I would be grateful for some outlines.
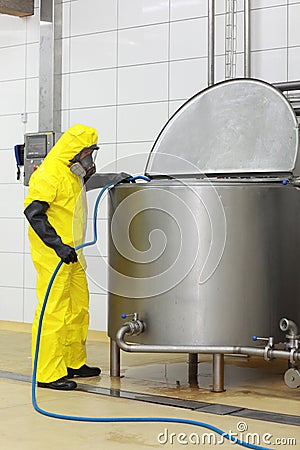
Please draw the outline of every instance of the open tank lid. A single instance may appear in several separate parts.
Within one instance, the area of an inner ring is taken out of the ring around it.
[[[198,93],[184,104],[170,119],[160,133],[151,150],[146,166],[145,173],[151,177],[163,175],[174,176],[178,177],[198,174],[258,174],[262,176],[277,173],[292,173],[296,176],[300,176],[300,171],[298,167],[299,127],[295,113],[290,104],[283,94],[273,86],[265,82],[254,79],[235,79],[216,84]]]

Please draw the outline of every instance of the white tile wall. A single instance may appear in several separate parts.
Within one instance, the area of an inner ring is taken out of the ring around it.
[[[17,288],[11,288],[3,287],[1,282],[0,289],[0,320],[12,321],[19,322],[23,321],[23,287]]]
[[[23,45],[26,41],[26,21],[22,18],[5,15],[0,15],[0,47],[4,47],[16,45]]]
[[[104,70],[70,74],[70,108],[96,107],[108,105],[116,105],[116,69],[108,69]]]
[[[28,116],[26,126],[24,132],[28,133],[31,132],[37,132],[38,130],[38,113],[28,113]],[[18,143],[20,143],[24,142],[24,138],[22,135],[22,137],[19,141],[18,139]],[[19,118],[18,119],[19,121]]]
[[[0,115],[11,114],[20,114],[25,111],[25,79],[21,80],[0,82],[0,96],[1,100],[0,105]]]
[[[107,239],[108,227],[107,220],[100,218],[97,222],[97,231],[99,238],[96,244],[92,246],[89,246],[84,249],[84,254],[87,256],[103,256],[108,257],[108,252],[107,250],[108,246]],[[88,219],[87,224],[87,228],[85,242],[92,242],[94,239],[94,219]]]
[[[117,127],[118,142],[130,142],[154,140],[167,119],[168,109],[168,102],[163,102],[161,103],[157,103],[141,104],[125,106],[119,106],[118,110]]]
[[[107,269],[107,258],[102,256],[86,256],[87,266],[86,272],[88,281],[89,292],[92,294],[105,294],[108,288]]]
[[[116,143],[116,106],[108,106],[106,107],[94,108],[90,108],[85,110],[79,109],[72,109],[70,112],[70,122],[69,127],[77,123],[83,123],[96,128],[98,131],[99,143]]]
[[[64,110],[69,110],[70,100],[70,75],[68,74],[62,74],[62,98],[61,103],[63,111]]]
[[[37,113],[39,108],[39,79],[37,78],[30,78],[26,80],[26,104],[25,109],[26,113],[33,112]]]
[[[150,24],[162,22],[167,22],[169,19],[169,4],[168,0],[130,0],[130,8],[129,5],[128,0],[119,0],[119,9],[118,24],[120,28],[137,27],[135,26]]]
[[[151,102],[160,101],[168,101],[168,63],[160,63],[158,64],[152,64],[120,68],[118,72],[118,104]]]
[[[21,78],[25,78],[25,54],[26,48],[25,44],[20,46],[0,48],[0,82],[2,81]]]
[[[262,79],[269,82],[279,82],[287,78],[287,55],[288,53],[286,48],[282,49],[274,50],[269,50],[257,52],[252,52],[252,71],[253,77],[257,78]]]
[[[176,20],[192,18],[196,17],[207,16],[208,12],[208,0],[170,0],[171,20]],[[226,6],[225,1],[216,0],[215,3],[215,14],[224,14],[226,10]],[[237,0],[237,11],[243,10],[244,0]]]
[[[101,69],[105,68],[116,67],[117,63],[117,50],[116,46],[117,40],[117,32],[115,31],[103,33],[79,36],[71,38],[70,47],[70,68],[71,72],[91,70],[94,69]],[[95,49],[96,52],[87,51],[87,49]]]
[[[62,4],[62,38],[70,36],[70,23],[71,7],[71,3],[69,2]]]
[[[296,4],[290,5],[289,10],[289,45],[292,46],[300,46],[300,31],[299,27],[300,15],[300,3]]]
[[[20,253],[11,253],[5,252],[7,253],[0,253],[0,267],[6,269],[0,271],[0,287],[8,287],[23,288],[23,266],[24,268],[23,259],[23,255]]]
[[[0,167],[6,169],[1,171],[1,178],[0,183],[5,187],[3,188],[7,187],[7,185],[12,183],[16,183],[17,170],[14,155],[12,148],[11,148],[7,150],[0,150]],[[6,195],[9,195],[9,192],[7,192]],[[1,206],[2,204],[2,197],[1,199]],[[1,123],[1,118],[0,121]]]
[[[118,36],[118,64],[119,66],[149,63],[154,62],[166,61],[168,58],[168,38],[169,28],[168,24],[162,24],[158,25],[128,29],[119,31]]]
[[[117,146],[117,172],[124,172],[128,173],[133,176],[140,175],[144,174],[147,161],[150,151],[152,147],[153,141],[148,142],[136,143],[119,143]]]
[[[61,127],[62,131],[63,131],[67,130],[70,126],[70,122],[69,118],[70,114],[70,110],[69,109],[67,110],[62,110],[61,121]]]
[[[16,218],[23,218],[23,186],[20,184],[12,184],[8,185],[4,184],[0,184],[0,195],[1,203],[0,214],[0,218],[9,218],[7,219]],[[2,264],[0,267],[4,267]]]
[[[117,146],[115,142],[115,144],[107,144],[103,143],[103,138],[102,131],[100,128],[99,139],[99,143],[100,149],[98,150],[95,162],[97,168],[97,172],[116,172],[116,157],[117,155],[116,150]],[[104,126],[102,122],[101,129],[103,126],[103,134],[105,131]]]
[[[169,117],[172,117],[176,112],[186,101],[187,100],[178,100],[174,101],[170,101],[169,104]]]
[[[26,17],[26,25],[27,25],[26,29],[26,33],[27,39],[26,37],[26,42],[29,43],[39,42],[40,30],[40,26],[39,9],[35,9],[33,14],[35,15]]]
[[[171,23],[170,32],[170,60],[179,59],[193,58],[206,56],[207,52],[207,18],[200,18],[198,19],[176,22]]]
[[[291,81],[295,80],[299,80],[300,76],[300,45],[299,47],[291,48],[288,49],[288,79]]]
[[[90,313],[89,328],[95,330],[107,330],[107,294],[90,294],[90,306],[89,311]]]
[[[62,39],[62,73],[65,74],[65,73],[69,74],[70,70],[70,43],[71,39],[67,38],[63,38],[65,39]]]
[[[99,193],[99,191],[97,190],[92,190],[87,193],[88,209],[88,219],[93,219],[94,206]],[[97,217],[100,219],[107,219],[108,215],[108,209],[107,194],[103,195],[100,201],[98,209],[98,213]]]
[[[287,6],[282,6],[278,7],[254,10],[251,15],[251,47],[253,51],[257,50],[287,47]]]
[[[71,35],[87,34],[116,29],[117,27],[117,0],[78,0],[71,3]]]
[[[288,3],[288,0],[251,0],[251,8],[254,9],[268,7],[272,7],[276,6],[285,5]],[[289,0],[290,2],[291,4],[291,0]]]
[[[63,99],[62,130],[76,123],[84,123],[98,128],[100,147],[96,162],[99,171],[124,171],[134,175],[143,173],[148,154],[157,135],[168,119],[188,98],[207,85],[207,0],[63,0]],[[27,236],[27,224],[23,216],[23,199],[27,190],[16,179],[16,170],[12,148],[17,143],[22,143],[24,132],[38,131],[39,49],[39,1],[35,0],[35,15],[26,19],[0,14],[0,237],[0,320],[32,321],[36,304],[35,285],[36,274],[31,261]],[[300,0],[252,0],[252,75],[270,82],[300,79]],[[90,308],[90,328],[106,330],[107,295],[104,289],[107,284],[107,197],[100,205],[98,217],[99,244],[86,250],[91,297]],[[216,82],[225,78],[224,40],[225,1],[217,0],[216,5]],[[237,15],[238,52],[236,76],[243,76],[243,12]],[[87,227],[87,239],[91,236],[93,207],[99,190],[88,192],[89,217]],[[21,122],[20,113],[27,111],[28,115],[27,124]],[[243,11],[243,0],[237,0],[237,10]]]
[[[7,252],[18,253],[22,254],[24,247],[24,236],[23,232],[24,228],[24,218],[0,218],[0,252],[2,253]]]
[[[208,4],[207,0],[188,0],[184,1],[180,0],[170,0],[170,18],[172,21],[177,20],[203,16],[207,16],[207,10],[208,12],[207,4]]]
[[[30,78],[31,77],[38,77],[39,75],[39,45],[38,43],[34,43],[26,46],[26,77]]]
[[[171,62],[170,67],[170,100],[183,99],[187,99],[189,98],[207,86],[207,58],[199,58],[195,59],[176,61]]]

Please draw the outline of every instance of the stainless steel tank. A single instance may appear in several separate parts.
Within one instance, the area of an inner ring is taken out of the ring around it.
[[[298,259],[300,247],[300,192],[297,187],[299,174],[298,153],[298,124],[293,109],[283,95],[272,86],[259,80],[241,79],[220,83],[201,92],[187,102],[168,122],[156,140],[148,159],[146,173],[152,178],[152,182],[120,185],[110,192],[109,211],[110,234],[109,245],[109,290],[108,333],[112,341],[124,321],[120,315],[137,312],[148,327],[141,335],[129,338],[132,342],[163,345],[250,345],[252,335],[273,336],[277,339],[285,337],[279,330],[279,320],[284,316],[300,322]]]

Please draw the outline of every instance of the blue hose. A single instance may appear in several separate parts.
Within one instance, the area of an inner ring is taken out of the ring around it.
[[[263,450],[267,450],[267,448],[247,443],[236,438],[209,424],[203,422],[185,419],[172,418],[148,417],[117,418],[111,417],[92,417],[70,416],[49,412],[39,407],[36,398],[36,377],[39,351],[41,334],[43,319],[48,299],[53,283],[58,272],[63,263],[64,262],[60,261],[52,274],[49,284],[46,291],[40,315],[37,334],[31,386],[32,394],[32,403],[35,410],[41,414],[52,418],[82,422],[92,422],[113,423],[120,422],[124,423],[133,422],[151,422],[176,423],[193,425],[208,429],[218,434],[232,442],[251,449]],[[93,245],[97,242],[97,216],[99,203],[106,190],[113,187],[116,183],[109,183],[103,187],[98,196],[94,207],[93,222],[94,239],[92,241],[79,245],[74,249],[76,250]],[[137,176],[129,178],[129,181],[134,181],[137,179],[142,179],[146,181],[150,181],[149,177],[141,176]]]

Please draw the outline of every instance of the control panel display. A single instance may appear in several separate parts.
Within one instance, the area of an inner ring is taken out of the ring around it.
[[[26,147],[27,147],[27,153],[26,151],[27,158],[43,158],[46,156],[47,152],[47,136],[45,135],[30,135],[32,136],[28,136]]]

